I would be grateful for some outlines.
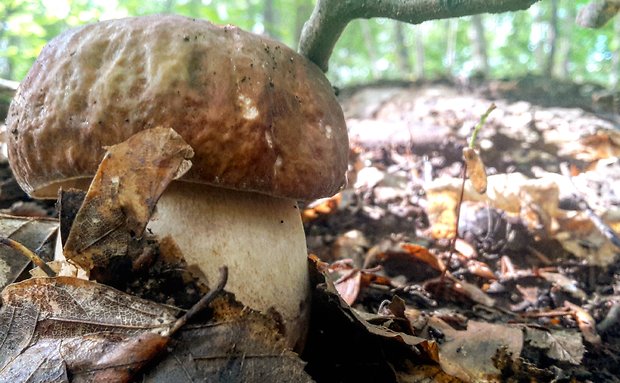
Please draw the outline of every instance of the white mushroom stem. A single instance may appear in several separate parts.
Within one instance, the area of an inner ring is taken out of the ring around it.
[[[163,236],[170,235],[180,247],[188,264],[198,266],[207,278],[209,285],[217,282],[219,266],[226,265],[229,269],[229,277],[226,289],[236,295],[237,300],[251,308],[264,312],[274,309],[283,319],[287,342],[292,347],[299,346],[303,340],[308,319],[310,290],[305,237],[298,207],[294,200],[272,197],[255,193],[243,192],[189,183],[173,182],[158,201],[156,214],[148,226],[156,235]]]

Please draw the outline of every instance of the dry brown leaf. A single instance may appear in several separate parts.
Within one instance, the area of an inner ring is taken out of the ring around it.
[[[467,267],[468,271],[474,275],[487,279],[494,280],[498,278],[496,276],[489,266],[485,263],[480,261],[474,260],[467,260]]]
[[[86,191],[77,189],[70,189],[68,190],[60,189],[57,204],[57,208],[59,216],[60,226],[60,239],[63,248],[70,233],[71,227],[86,195]]]
[[[361,283],[361,271],[358,269],[351,269],[336,281],[334,283],[335,287],[339,294],[342,298],[347,304],[352,305],[355,301],[360,291]]]
[[[580,258],[586,259],[588,264],[605,267],[609,265],[615,261],[618,249],[601,231],[596,228],[583,212],[559,220],[560,226],[559,231],[555,233],[554,239],[558,240],[564,249]]]
[[[394,331],[382,325],[374,324],[365,319],[361,313],[351,308],[339,295],[334,285],[326,274],[326,272],[317,259],[311,257],[312,272],[317,284],[317,304],[319,309],[328,311],[336,316],[330,320],[337,321],[330,326],[334,326],[338,323],[346,323],[346,328],[339,329],[329,328],[324,330],[330,332],[339,332],[356,333],[358,337],[363,337],[373,344],[382,344],[386,348],[395,348],[402,351],[407,349],[412,360],[418,359],[423,360],[432,359],[436,354],[437,346],[434,342],[405,333]],[[421,350],[425,356],[417,356]],[[342,321],[336,317],[347,319]],[[363,353],[365,350],[357,350]]]
[[[493,208],[501,210],[513,215],[518,215],[529,228],[537,228],[541,226],[550,231],[554,223],[553,219],[558,216],[559,188],[556,178],[548,177],[537,179],[529,179],[519,173],[489,175],[486,194],[479,194],[470,184],[466,183],[464,193],[464,201],[482,202]],[[431,225],[431,234],[437,238],[451,238],[454,234],[454,226],[457,202],[461,187],[462,180],[455,178],[443,178],[434,181],[426,187],[428,202],[428,214]]]
[[[404,383],[462,383],[462,380],[449,375],[440,369],[441,367],[434,365],[417,365],[412,363],[408,363],[404,366],[407,370],[402,372],[397,371],[397,383]]]
[[[445,271],[445,266],[441,260],[437,256],[433,254],[425,247],[420,245],[408,243],[404,243],[400,246],[405,250],[414,258],[425,263],[430,266],[434,269],[438,271]]]
[[[568,301],[564,302],[565,307],[567,307],[572,311],[575,318],[577,322],[578,326],[582,333],[585,340],[592,344],[597,345],[601,344],[601,338],[598,334],[596,328],[596,322],[589,312],[584,309],[583,308]]]
[[[287,349],[275,319],[252,310],[233,300],[232,295],[224,295],[215,299],[211,305],[214,314],[208,323],[187,327],[179,331],[170,345],[173,349],[161,362],[145,375],[142,381],[146,383],[191,382],[220,382],[224,381],[253,383],[276,382],[311,382],[312,380],[304,370],[304,363],[297,355]]]
[[[427,212],[431,226],[430,232],[433,238],[453,238],[456,233],[456,217],[457,203],[459,194],[457,185],[438,185],[427,188],[426,193],[428,200]]]
[[[525,333],[525,341],[536,348],[545,350],[547,355],[551,358],[560,361],[564,361],[575,365],[579,365],[583,358],[585,351],[581,336],[577,333],[569,331],[558,330],[552,331],[538,329],[530,327],[526,327],[524,331]]]
[[[463,150],[463,158],[464,158],[467,170],[467,175],[473,187],[478,193],[483,194],[486,192],[487,186],[487,178],[485,166],[482,160],[479,155],[474,149],[466,146]]]
[[[130,240],[141,236],[161,194],[170,182],[184,174],[191,165],[189,160],[193,155],[193,151],[176,132],[168,128],[156,128],[138,133],[122,143],[110,147],[100,165],[81,207],[76,216],[63,250],[66,258],[87,270],[91,270],[95,267],[105,269],[113,257],[122,257],[126,255]]]
[[[4,340],[0,345],[0,381],[13,382],[39,381],[52,382],[68,382],[67,376],[76,376],[75,381],[127,381],[132,375],[127,373],[136,370],[160,352],[167,338],[161,335],[176,320],[177,310],[137,298],[101,284],[70,277],[34,278],[6,287],[2,292],[2,307],[0,311],[0,339]],[[134,352],[140,348],[140,355]]]
[[[560,288],[564,291],[568,293],[572,296],[576,298],[584,300],[587,298],[587,294],[581,289],[577,285],[577,281],[574,280],[562,274],[558,273],[548,272],[540,270],[538,273],[544,279]]]
[[[481,289],[475,285],[465,281],[456,278],[450,274],[448,272],[445,277],[441,277],[426,281],[424,288],[428,291],[432,291],[446,295],[446,298],[458,301],[461,300],[469,300],[483,305],[489,307],[493,307],[496,303],[495,299],[492,298]]]
[[[466,241],[460,238],[456,238],[454,246],[455,246],[455,251],[456,251],[465,257],[469,259],[477,257],[477,252],[475,248],[470,244]]]
[[[302,220],[306,223],[318,218],[319,216],[331,214],[337,211],[342,199],[342,193],[338,193],[331,197],[324,198],[316,200],[312,202],[303,210],[302,215]]]
[[[20,243],[30,250],[34,251],[40,248],[39,256],[46,260],[51,260],[53,256],[53,244],[58,225],[58,220],[49,218],[33,218],[13,216],[0,214],[0,236],[12,239]],[[0,289],[13,282],[19,277],[30,263],[29,259],[9,248],[4,246],[0,246]]]
[[[490,307],[495,306],[496,301],[483,291],[475,285],[465,281],[453,278],[454,284],[454,289],[460,292],[468,297],[473,301],[480,304]]]
[[[513,311],[522,311],[528,308],[537,304],[539,299],[540,293],[538,286],[522,286],[517,283],[515,287],[522,296],[523,300],[519,303],[510,305],[510,309]]]
[[[494,366],[493,360],[500,349],[506,349],[509,353],[511,358],[515,360],[520,356],[523,344],[523,335],[521,329],[506,325],[472,321],[468,322],[467,331],[457,331],[438,318],[431,318],[428,324],[439,329],[445,334],[445,341],[439,345],[439,353],[440,365],[445,372],[468,382],[491,381],[498,381],[501,377],[500,371]]]

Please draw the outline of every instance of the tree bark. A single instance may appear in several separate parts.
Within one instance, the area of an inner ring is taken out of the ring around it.
[[[471,20],[472,22],[472,29],[471,40],[473,47],[473,55],[475,66],[475,72],[486,77],[488,76],[489,69],[487,47],[487,43],[485,35],[485,31],[482,15],[473,15]]]
[[[458,1],[438,0],[318,0],[309,20],[305,23],[301,38],[299,51],[320,67],[323,71],[327,71],[329,58],[338,39],[349,21],[359,18],[385,17],[413,24],[418,24],[428,20],[463,16],[487,12],[492,13],[497,13],[527,9],[539,0],[462,0]]]
[[[546,45],[546,41],[544,32],[547,24],[544,15],[544,10],[542,7],[543,3],[539,3],[537,8],[533,17],[529,41],[534,45],[533,56],[535,64],[535,69],[538,73],[543,74],[546,63],[546,56],[545,51]],[[536,37],[539,40],[535,40]]]
[[[555,58],[557,49],[558,31],[558,0],[550,0],[550,15],[548,33],[547,37],[548,51],[544,71],[544,75],[548,77],[552,77],[554,73]]]
[[[371,30],[368,20],[361,20],[360,25],[364,41],[364,44],[370,64],[370,75],[373,80],[378,78],[379,76],[375,65],[377,61],[377,56],[375,50],[374,36]]]
[[[279,39],[277,31],[275,27],[276,25],[276,18],[274,4],[274,0],[264,0],[263,17],[264,32],[266,35],[275,39]]]
[[[556,70],[556,75],[561,79],[569,78],[572,52],[572,43],[571,38],[574,28],[574,23],[572,22],[576,17],[576,4],[569,4],[571,5],[565,6],[566,14],[562,23],[563,33],[558,35],[558,46]]]
[[[425,52],[423,31],[417,26],[414,31],[415,47],[416,56],[415,65],[415,73],[416,79],[420,80],[425,78]]]
[[[454,75],[454,65],[456,58],[457,31],[457,27],[456,23],[457,21],[453,19],[445,20],[446,24],[446,42],[445,65],[445,69],[447,73],[450,77]]]
[[[295,27],[294,36],[297,46],[299,46],[299,41],[301,40],[301,36],[304,24],[304,22],[308,19],[312,12],[312,5],[309,1],[305,0],[296,0],[296,4]]]
[[[620,92],[620,41],[616,42],[616,47],[612,53],[612,57],[611,80],[610,78],[612,88],[616,97],[618,97],[618,92]],[[620,18],[617,18],[614,23],[615,39],[620,40]],[[617,108],[616,112],[620,113],[620,101],[614,100],[616,102]]]
[[[176,3],[176,0],[166,0],[164,3],[162,11],[164,13],[172,13],[173,10]]]
[[[397,52],[397,61],[398,69],[400,73],[405,75],[405,77],[410,77],[412,74],[412,69],[410,61],[410,56],[408,48],[405,41],[405,30],[404,32],[405,24],[397,21],[394,24],[394,33],[395,41]]]
[[[599,28],[604,25],[620,11],[620,0],[594,0],[581,9],[576,19],[577,24],[583,27],[592,28]]]

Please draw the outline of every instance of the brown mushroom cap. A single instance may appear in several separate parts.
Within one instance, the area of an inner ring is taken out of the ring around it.
[[[343,114],[328,81],[318,67],[282,44],[241,30],[232,26],[216,26],[206,21],[171,15],[158,15],[106,21],[67,31],[48,43],[22,83],[10,108],[7,123],[9,135],[9,159],[17,180],[26,192],[37,198],[56,198],[58,186],[70,186],[90,181],[104,153],[103,147],[123,141],[138,131],[159,126],[172,127],[195,149],[194,166],[183,179],[188,181],[297,199],[310,199],[333,194],[343,185],[347,163],[348,141]]]

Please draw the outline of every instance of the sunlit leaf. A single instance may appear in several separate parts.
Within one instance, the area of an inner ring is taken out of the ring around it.
[[[487,188],[487,178],[486,173],[485,166],[478,153],[473,149],[466,146],[463,150],[463,155],[467,168],[467,175],[473,186],[476,191],[481,194],[485,193]]]

